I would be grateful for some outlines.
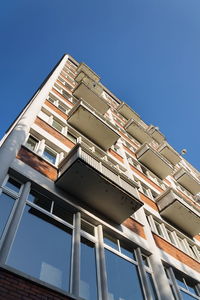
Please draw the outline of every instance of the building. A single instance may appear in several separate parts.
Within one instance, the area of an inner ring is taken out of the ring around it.
[[[0,157],[1,164],[0,173],[1,194],[0,199],[0,299],[11,300],[19,299],[96,300],[171,300],[200,299],[200,204],[198,194],[200,190],[200,173],[171,147],[157,127],[145,123],[136,112],[125,103],[116,98],[106,87],[101,84],[99,76],[84,63],[79,63],[70,56],[64,55],[24,109],[8,130],[1,142]]]

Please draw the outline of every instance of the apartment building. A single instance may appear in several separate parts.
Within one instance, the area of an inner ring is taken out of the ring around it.
[[[101,82],[99,76],[84,63],[79,63],[69,55],[64,55],[8,130],[1,142],[0,155],[1,166],[0,171],[0,299],[11,300],[19,299],[96,300],[187,300],[200,299],[200,191],[200,173],[167,143],[165,137],[156,126],[146,124],[134,110],[115,96]]]

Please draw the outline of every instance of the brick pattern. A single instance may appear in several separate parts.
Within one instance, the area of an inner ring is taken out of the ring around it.
[[[73,300],[75,299],[64,295],[60,293],[52,290],[39,284],[37,284],[31,281],[1,268],[0,269],[0,300]]]
[[[109,149],[109,153],[121,162],[123,163],[123,157],[121,156],[117,153],[111,149]]]
[[[200,263],[195,260],[168,242],[161,237],[155,234],[153,234],[155,241],[158,247],[175,258],[182,263],[188,266],[196,271],[200,273]]]
[[[35,121],[36,126],[37,125],[54,137],[59,140],[59,141],[65,145],[70,149],[71,149],[76,145],[73,142],[68,139],[63,135],[59,132],[53,128],[48,124],[44,121],[38,117],[37,117]]]
[[[131,218],[129,218],[125,220],[122,224],[123,225],[132,231],[137,234],[141,237],[145,239],[146,239],[145,233],[144,230],[143,225],[138,222],[135,220]]]
[[[155,210],[158,211],[158,208],[155,202],[143,194],[144,193],[139,192],[140,198],[140,200],[147,204],[148,205]]]
[[[54,181],[57,179],[57,169],[55,168],[50,164],[26,148],[22,146],[17,155],[18,160],[19,159],[36,170],[50,179]]]
[[[68,116],[62,111],[50,102],[46,100],[44,104],[46,105],[51,109],[61,116],[63,118],[66,120],[67,120]]]

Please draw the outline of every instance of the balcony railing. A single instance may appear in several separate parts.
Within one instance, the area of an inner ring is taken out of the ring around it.
[[[142,206],[143,204],[139,199],[137,189],[138,187],[136,183],[125,175],[102,159],[101,159],[86,147],[82,144],[77,144],[69,153],[59,166],[59,176],[56,182],[56,185],[76,197],[77,201],[85,206],[90,207],[100,214],[117,223],[120,224]]]
[[[169,189],[159,196],[156,200],[161,215],[166,218],[181,229],[182,230],[188,234],[192,236],[199,234],[200,230],[200,209],[197,208],[197,206],[192,205],[192,202],[187,201],[180,196],[174,189],[170,188]]]
[[[178,170],[174,175],[175,180],[190,192],[194,195],[195,195],[200,192],[200,181],[191,174],[190,172],[183,168],[182,168]]]
[[[96,112],[92,107],[83,101],[79,101],[71,110],[68,115],[68,123],[104,150],[108,150],[113,144],[115,144],[119,137],[119,135],[115,129],[114,125],[113,125],[105,118],[101,115]]]
[[[163,179],[172,173],[173,169],[172,165],[158,152],[155,150],[149,145],[145,143],[136,151],[136,155],[140,163],[141,162],[143,164],[160,178]]]
[[[103,89],[99,84],[94,82],[94,81],[87,77],[84,77],[75,88],[73,92],[73,95],[78,98],[81,99],[82,99],[90,105],[101,114],[105,114],[109,107],[108,103],[102,98]]]

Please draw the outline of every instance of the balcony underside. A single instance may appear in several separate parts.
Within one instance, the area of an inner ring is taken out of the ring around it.
[[[133,119],[137,121],[137,123],[140,119],[140,116],[132,109],[125,103],[123,102],[118,106],[117,111],[128,120],[132,118]]]
[[[83,82],[81,82],[75,89],[73,93],[73,95],[80,99],[82,99],[81,98],[95,109],[100,113],[103,114],[109,109],[109,105],[97,94]]]
[[[177,181],[180,184],[184,187],[194,195],[195,195],[200,192],[200,184],[198,180],[191,174],[182,168],[183,169],[178,170],[178,171],[175,175],[174,173],[174,177]]]
[[[152,141],[152,137],[147,133],[143,127],[142,127],[136,122],[132,119],[125,125],[125,130],[137,140],[142,144],[146,142],[148,143]]]
[[[86,104],[82,101],[77,104],[77,105],[73,107],[69,114],[68,123],[78,130],[80,132],[91,140],[96,144],[102,148],[102,149],[107,150],[114,144],[115,144],[119,137],[119,135],[109,122],[102,117],[97,114],[89,108]]]
[[[113,221],[116,223],[120,224],[131,215],[144,204],[138,199],[136,188],[129,186],[130,192],[127,192],[127,183],[121,179],[118,184],[117,176],[109,169],[104,166],[100,166],[98,162],[85,153],[79,154],[73,149],[71,150],[75,153],[70,154],[70,158],[67,157],[62,165],[59,178],[56,183],[56,185],[77,198],[80,204],[83,203],[86,207],[90,207],[95,210],[100,214]],[[103,172],[99,172],[100,169]],[[113,180],[109,179],[113,177]]]
[[[77,75],[75,79],[78,83],[79,82],[86,76],[93,80],[93,81],[98,82],[100,79],[100,77],[91,69],[85,64],[83,63],[81,63],[77,69]]]
[[[151,148],[148,144],[145,144],[141,146],[141,147],[136,153],[138,160],[148,168],[154,173],[162,179],[163,179],[172,173],[173,169],[171,165],[163,158],[162,157],[158,152]]]
[[[189,204],[178,195],[175,190],[169,189],[162,195],[157,199],[157,203],[160,210],[160,214],[167,219],[184,231],[188,234],[192,236],[199,234],[200,230],[200,212],[198,211]]]
[[[170,145],[165,144],[159,149],[159,153],[161,154],[170,162],[175,166],[176,164],[180,162],[181,159],[177,152],[173,150],[174,149],[169,146]]]
[[[148,132],[152,137],[158,144],[161,144],[165,139],[164,135],[158,130],[158,128],[151,125],[149,129],[148,128]]]

